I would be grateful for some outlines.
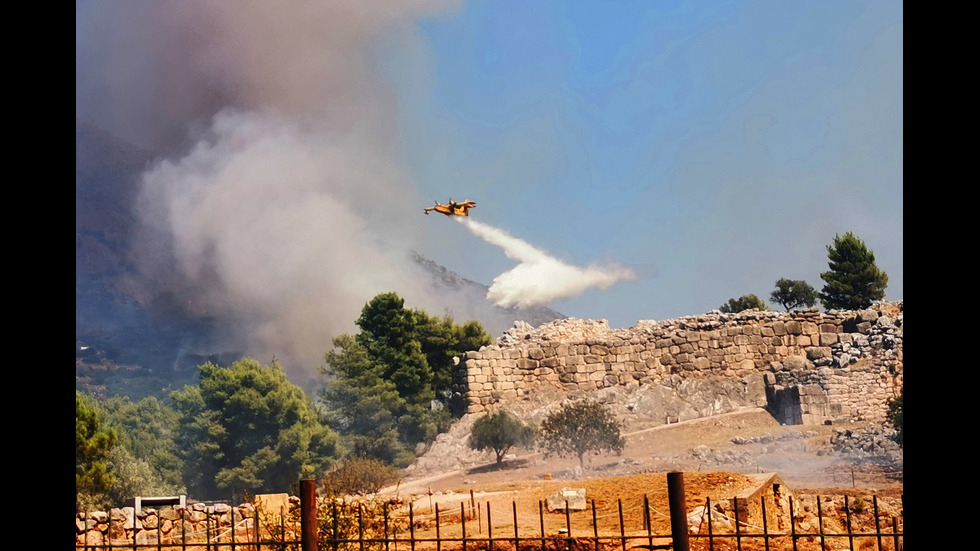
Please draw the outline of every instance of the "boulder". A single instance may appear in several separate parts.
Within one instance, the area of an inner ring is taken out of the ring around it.
[[[583,488],[578,489],[570,488],[563,488],[549,496],[546,500],[546,505],[550,511],[565,511],[567,501],[567,509],[574,511],[587,510],[586,495],[586,490]]]

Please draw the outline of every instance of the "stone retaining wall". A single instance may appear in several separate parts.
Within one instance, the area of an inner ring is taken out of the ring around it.
[[[231,540],[231,530],[234,525],[236,541],[243,542],[251,535],[254,540],[255,528],[255,510],[250,503],[235,507],[225,504],[208,505],[197,503],[183,507],[142,508],[137,514],[134,507],[114,508],[107,512],[100,511],[76,514],[76,545],[99,547],[110,544],[121,545],[136,543],[140,545],[163,544],[179,544],[183,542],[227,542]],[[299,498],[292,498],[297,504]]]
[[[814,309],[789,313],[751,311],[735,314],[712,313],[663,321],[641,321],[629,329],[611,329],[605,320],[562,319],[534,328],[520,321],[494,344],[469,353],[455,374],[456,390],[467,397],[467,413],[479,413],[516,401],[534,401],[537,396],[575,396],[617,393],[625,395],[644,393],[648,401],[659,392],[661,403],[675,402],[673,409],[688,418],[714,414],[744,406],[766,406],[785,423],[808,424],[851,419],[884,419],[887,399],[896,394],[903,381],[902,339],[903,303],[881,303],[868,310],[820,312]],[[728,405],[711,404],[721,391]],[[742,396],[729,388],[743,389]],[[664,422],[672,421],[668,410]]]

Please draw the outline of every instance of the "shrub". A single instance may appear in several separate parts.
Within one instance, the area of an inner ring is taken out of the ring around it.
[[[327,495],[363,495],[376,493],[383,488],[399,481],[402,477],[401,471],[396,467],[381,460],[370,458],[357,457],[344,460],[341,464],[327,472],[323,479],[322,484]]]

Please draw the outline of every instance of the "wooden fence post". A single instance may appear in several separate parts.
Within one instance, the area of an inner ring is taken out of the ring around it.
[[[668,497],[672,540],[673,539],[673,551],[689,551],[689,543],[685,492],[683,472],[667,472]]]
[[[301,547],[303,551],[318,551],[317,516],[315,480],[300,480],[301,520]]]

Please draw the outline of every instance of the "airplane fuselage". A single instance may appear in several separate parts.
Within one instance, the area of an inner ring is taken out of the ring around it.
[[[435,211],[448,216],[468,216],[468,210],[476,206],[475,202],[468,200],[461,203],[458,203],[451,201],[447,204],[441,204],[436,202],[435,206],[423,209],[425,214],[427,214],[431,211]]]

